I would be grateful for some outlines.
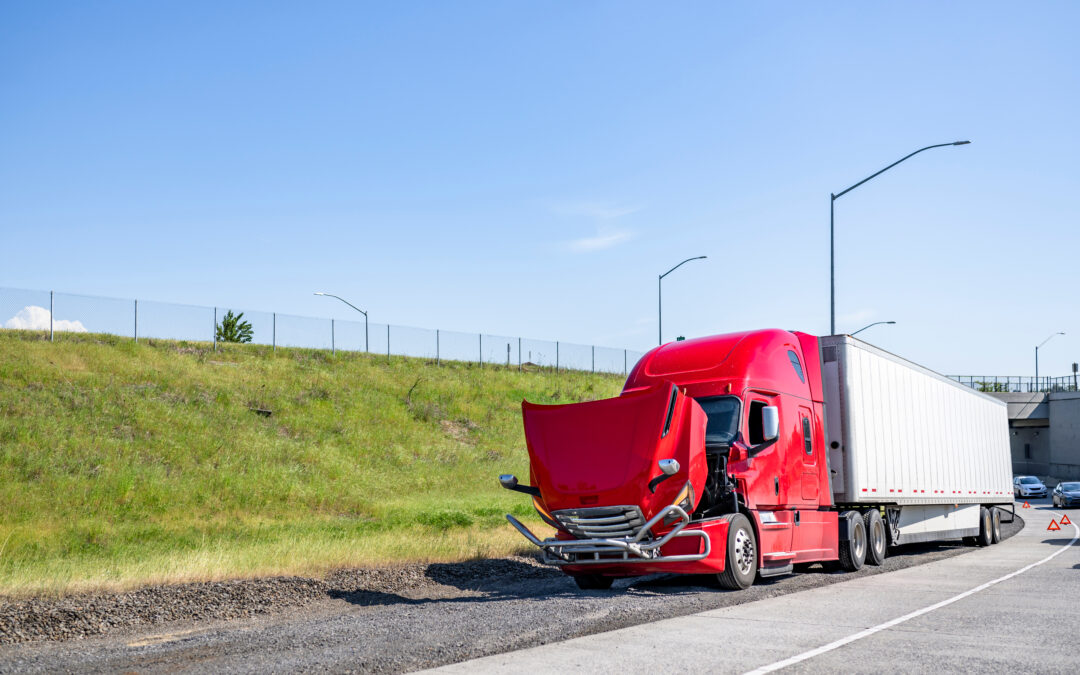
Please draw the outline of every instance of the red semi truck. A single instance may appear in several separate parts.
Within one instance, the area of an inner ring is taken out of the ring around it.
[[[634,366],[619,397],[567,405],[522,404],[525,436],[530,459],[530,485],[522,485],[514,475],[499,476],[503,487],[530,495],[542,520],[555,529],[555,536],[542,540],[511,515],[506,519],[584,589],[608,589],[614,578],[658,573],[715,574],[723,588],[746,589],[758,578],[791,573],[797,565],[823,561],[849,571],[883,562],[891,545],[955,538],[990,546],[1000,538],[1001,507],[1013,507],[1006,404],[847,335],[818,337],[798,332],[759,330],[669,343],[651,350]]]

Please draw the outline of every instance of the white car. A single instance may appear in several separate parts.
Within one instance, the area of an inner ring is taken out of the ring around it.
[[[1047,488],[1036,476],[1016,476],[1013,481],[1014,491],[1014,497],[1018,498],[1039,497],[1047,497]]]

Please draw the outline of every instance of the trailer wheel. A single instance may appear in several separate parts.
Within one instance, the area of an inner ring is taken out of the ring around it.
[[[757,554],[756,539],[751,524],[745,515],[737,513],[726,517],[729,521],[724,572],[717,574],[717,580],[722,587],[729,590],[743,590],[751,586],[755,578],[757,570]]]
[[[574,580],[580,590],[607,590],[612,586],[614,579],[611,577],[607,577],[597,574],[584,574],[580,575],[574,575]]]
[[[991,508],[993,525],[992,530],[992,543],[997,545],[1001,540],[1001,512],[997,507]]]
[[[848,572],[858,571],[862,568],[866,557],[867,547],[866,531],[862,516],[856,511],[847,511],[841,515],[848,520],[848,528],[849,536],[848,541],[839,541],[839,561],[841,569]]]
[[[865,562],[878,567],[883,564],[886,557],[887,543],[885,524],[878,510],[873,508],[864,514],[863,520],[868,542],[865,558]]]
[[[990,513],[990,510],[985,507],[980,507],[980,530],[977,541],[980,546],[989,546],[993,544],[993,519]]]

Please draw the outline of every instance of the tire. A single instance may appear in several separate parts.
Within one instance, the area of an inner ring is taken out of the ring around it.
[[[856,511],[848,511],[841,514],[842,518],[847,518],[848,522],[849,540],[839,542],[839,558],[840,568],[847,572],[853,572],[861,569],[865,561],[867,546],[866,531],[862,516]]]
[[[597,574],[584,574],[580,575],[574,575],[574,580],[580,590],[606,590],[610,588],[614,580],[612,577],[607,577]]]
[[[989,510],[985,507],[980,507],[980,529],[977,541],[979,545],[984,547],[992,545],[993,541],[993,520]]]
[[[885,524],[877,508],[866,512],[863,516],[864,527],[866,534],[867,544],[865,558],[866,563],[876,566],[882,566],[887,554],[887,540]]]
[[[1000,510],[996,508],[991,508],[992,516],[992,543],[997,545],[1001,540],[1001,514]]]
[[[727,590],[745,590],[751,586],[755,578],[757,570],[757,553],[756,538],[749,520],[745,515],[739,513],[724,517],[729,520],[724,571],[716,575],[719,585]]]

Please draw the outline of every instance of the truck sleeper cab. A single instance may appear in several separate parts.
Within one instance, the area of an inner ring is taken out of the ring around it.
[[[559,566],[583,588],[608,588],[614,578],[662,572],[715,575],[725,588],[747,588],[756,578],[790,573],[798,563],[826,562],[854,571],[865,563],[882,564],[889,543],[918,540],[918,536],[987,536],[990,544],[1001,515],[975,501],[975,511],[949,512],[942,497],[903,506],[897,493],[869,492],[864,474],[873,462],[850,462],[842,431],[863,433],[865,425],[851,423],[867,410],[843,408],[841,391],[834,392],[830,414],[836,440],[826,434],[826,389],[843,389],[838,360],[825,361],[820,339],[803,333],[763,330],[668,343],[649,352],[634,366],[618,398],[552,407],[523,402],[523,421],[530,462],[530,486],[519,485],[516,476],[500,476],[503,487],[530,494],[541,518],[556,530],[554,537],[542,540],[509,514],[510,523],[543,551],[545,561]],[[926,528],[928,506],[930,519],[953,519],[943,528]],[[841,341],[827,346],[848,356],[848,343]],[[988,485],[998,480],[996,470],[981,472]],[[867,442],[860,437],[855,447],[865,454]]]

